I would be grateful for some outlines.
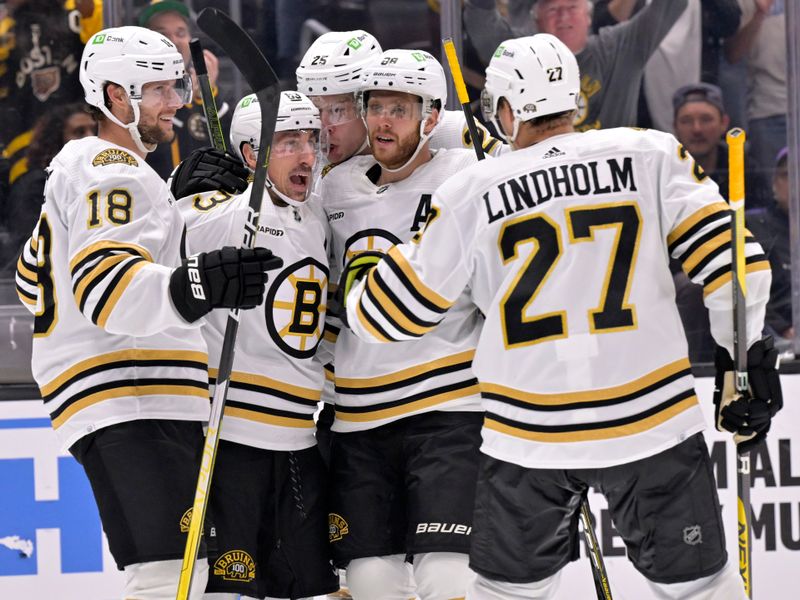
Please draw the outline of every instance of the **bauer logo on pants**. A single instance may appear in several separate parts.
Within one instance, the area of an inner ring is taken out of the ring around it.
[[[255,563],[249,554],[242,550],[233,550],[224,553],[216,561],[213,566],[213,575],[221,577],[225,580],[232,581],[250,582],[256,577],[256,568]]]
[[[343,517],[334,513],[329,513],[329,542],[335,542],[341,540],[344,536],[349,533],[349,528],[348,524]]]

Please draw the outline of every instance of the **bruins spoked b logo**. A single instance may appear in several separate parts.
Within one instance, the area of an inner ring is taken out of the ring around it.
[[[213,566],[213,575],[221,577],[225,580],[229,581],[250,582],[256,577],[256,568],[255,563],[249,554],[242,550],[231,550],[221,555],[216,561]]]
[[[311,358],[315,352],[323,332],[328,282],[328,267],[313,258],[308,257],[289,266],[276,276],[268,294],[265,304],[265,316],[267,328],[271,337],[278,347],[291,356],[298,358]]]

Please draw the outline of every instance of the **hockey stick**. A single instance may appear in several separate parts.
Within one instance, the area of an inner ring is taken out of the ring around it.
[[[215,100],[209,78],[202,45],[198,38],[193,38],[190,43],[190,49],[195,72],[200,88],[204,113],[206,118],[208,133],[213,147],[219,150],[226,151],[226,144],[221,124],[219,118]]]
[[[591,515],[587,498],[584,494],[581,501],[580,516],[583,526],[584,536],[590,561],[597,596],[598,600],[613,600],[608,577],[603,558],[591,520]],[[451,74],[464,113],[474,149],[479,160],[483,160],[485,155],[477,134],[477,128],[474,121],[474,117],[469,107],[469,99],[453,42],[451,38],[444,38],[442,42],[446,53]]]
[[[727,133],[726,138],[729,148],[729,202],[733,213],[731,221],[732,251],[732,287],[734,314],[733,329],[735,388],[738,395],[748,395],[746,311],[745,251],[744,188],[744,145],[746,137],[745,132],[739,128],[734,128]],[[739,563],[739,568],[747,596],[752,599],[751,527],[750,478],[750,452],[737,453],[737,508]]]
[[[268,62],[249,36],[225,13],[213,8],[206,8],[199,15],[197,21],[199,27],[224,49],[258,98],[261,112],[261,134],[242,247],[253,248],[266,179],[267,165],[277,114],[280,92],[278,79]],[[219,369],[209,417],[208,427],[198,476],[189,529],[177,593],[176,600],[188,600],[193,572],[199,549],[213,471],[217,453],[221,425],[232,369],[239,318],[238,310],[231,310],[228,316],[221,353]]]
[[[483,160],[485,156],[482,144],[482,135],[480,139],[478,132],[470,106],[470,102],[458,59],[455,47],[452,38],[445,38],[442,41],[455,88],[457,92],[458,98],[465,116],[467,125],[476,155],[479,160]]]

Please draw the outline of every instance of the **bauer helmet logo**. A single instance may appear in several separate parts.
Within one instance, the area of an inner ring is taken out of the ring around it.
[[[696,525],[690,526],[683,529],[683,536],[684,542],[688,545],[692,546],[697,545],[702,543],[702,532],[700,524]]]
[[[102,34],[97,34],[92,41],[92,44],[100,44],[104,43],[106,35],[101,33]]]
[[[345,519],[336,513],[329,513],[329,542],[335,542],[341,540],[344,536],[349,533],[349,526]]]
[[[359,49],[362,45],[360,41],[359,40],[355,38],[351,38],[346,44],[348,46],[354,50],[355,50]]]
[[[231,550],[221,555],[213,565],[213,575],[219,576],[228,581],[234,581],[249,582],[256,578],[256,566],[251,556],[246,552],[242,550]]]

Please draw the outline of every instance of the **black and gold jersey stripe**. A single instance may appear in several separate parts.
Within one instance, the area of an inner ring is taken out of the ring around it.
[[[266,396],[270,396],[291,402],[303,407],[308,411],[313,414],[321,397],[322,391],[290,384],[264,376],[234,371],[231,376],[230,388],[252,392]],[[209,369],[209,379],[210,385],[215,385],[218,374],[218,369]]]
[[[131,396],[139,397],[151,395],[208,397],[208,387],[206,381],[180,378],[138,378],[136,379],[110,381],[89,387],[69,397],[50,413],[54,428],[60,427],[72,416],[79,411],[106,400]]]
[[[668,249],[671,254],[679,247],[687,242],[700,231],[711,224],[720,221],[724,221],[728,223],[732,213],[729,206],[724,202],[720,201],[715,203],[704,206],[679,223],[668,235],[667,239]]]
[[[315,427],[313,416],[313,412],[303,414],[231,400],[227,400],[224,411],[224,415],[228,417],[234,417],[265,424],[284,427],[305,428],[311,428]]]
[[[454,304],[441,296],[422,282],[401,252],[394,245],[383,259],[402,283],[410,295],[423,306],[432,312],[444,314]]]
[[[395,372],[375,377],[357,378],[351,378],[335,377],[335,389],[337,393],[359,395],[365,395],[400,389],[435,377],[460,371],[468,372],[470,381],[473,379],[470,369],[476,351],[473,349],[417,365]]]
[[[697,405],[698,401],[694,391],[690,389],[675,395],[647,410],[623,418],[579,424],[549,425],[531,424],[505,417],[492,412],[486,412],[484,427],[516,437],[538,442],[559,443],[570,443],[612,439],[641,433],[658,426],[681,413]]]
[[[404,305],[391,290],[375,268],[366,281],[365,291],[366,295],[385,319],[396,329],[409,337],[420,337],[434,328],[441,321],[431,322],[419,318]]]
[[[722,286],[732,281],[732,264],[726,264],[709,274],[703,281],[703,292],[704,296],[708,296]],[[748,274],[771,269],[771,266],[765,254],[761,253],[751,256],[747,256],[745,260],[746,265],[745,272]]]
[[[474,377],[467,380],[437,387],[409,396],[399,400],[362,406],[348,406],[336,404],[336,419],[347,422],[367,422],[396,417],[433,407],[454,400],[478,394],[479,390],[478,382]]]
[[[202,352],[165,349],[130,349],[110,353],[84,360],[74,365],[46,384],[40,387],[40,392],[46,404],[55,399],[69,387],[74,384],[92,376],[115,369],[132,368],[153,368],[172,367],[194,369],[198,370],[198,379],[203,379],[207,370],[207,354]]]
[[[519,408],[543,411],[562,411],[586,408],[594,409],[606,406],[618,405],[639,398],[656,391],[677,380],[691,375],[691,366],[688,359],[680,359],[647,374],[633,381],[613,387],[587,391],[549,394],[540,394],[521,391],[495,384],[481,383],[481,394],[483,398],[502,402]]]

